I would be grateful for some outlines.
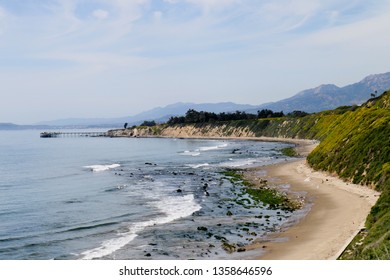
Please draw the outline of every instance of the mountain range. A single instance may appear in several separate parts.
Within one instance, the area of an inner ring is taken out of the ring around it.
[[[251,105],[243,105],[230,102],[216,103],[204,103],[200,104],[190,103],[183,103],[179,102],[163,107],[158,107],[136,115],[117,118],[95,118],[87,119],[89,118],[82,119],[74,118],[40,122],[35,125],[64,126],[85,126],[104,127],[121,126],[126,122],[130,124],[130,125],[139,124],[146,120],[154,120],[157,122],[165,122],[172,116],[183,115],[190,109],[220,113],[221,112],[235,111],[237,110],[244,111],[257,108],[259,106]]]
[[[281,100],[277,102],[261,105],[256,109],[269,109],[275,111],[283,111],[286,113],[296,110],[305,111],[310,113],[334,109],[341,106],[348,105],[359,105],[367,101],[371,96],[371,94],[379,95],[390,88],[390,72],[382,74],[369,75],[359,82],[349,85],[343,87],[339,87],[333,84],[321,85],[315,88],[304,90],[289,98]]]
[[[275,111],[282,111],[286,113],[294,111],[304,111],[310,113],[333,109],[346,105],[359,105],[371,98],[371,94],[379,95],[390,88],[390,72],[371,75],[356,83],[342,87],[331,84],[321,85],[315,88],[304,90],[296,94],[289,98],[275,102],[258,105],[238,104],[230,102],[216,103],[203,103],[199,104],[191,103],[177,103],[162,107],[155,108],[136,115],[116,118],[75,118],[47,121],[34,124],[35,127],[47,126],[64,127],[115,127],[122,126],[126,121],[130,125],[139,124],[146,120],[153,120],[157,122],[165,122],[172,116],[178,116],[183,115],[190,109],[219,113],[221,112],[244,111],[251,113],[255,113],[259,110],[264,109],[269,109]],[[0,129],[18,128],[9,124],[0,124]]]

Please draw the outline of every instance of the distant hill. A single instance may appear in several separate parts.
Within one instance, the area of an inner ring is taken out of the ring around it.
[[[33,125],[44,125],[53,127],[66,128],[110,128],[114,127],[123,126],[124,122],[128,122],[128,118],[68,118],[66,119],[62,119],[47,121],[40,122]]]
[[[11,123],[0,123],[0,131],[1,129],[4,130],[9,130],[18,129],[19,126],[15,124]]]
[[[46,129],[50,128],[49,126],[41,125],[19,125],[11,123],[0,123],[0,130],[15,130],[32,129]]]
[[[148,120],[157,119],[161,121],[166,121],[172,116],[184,115],[189,109],[193,109],[199,111],[215,112],[216,113],[236,111],[237,110],[241,111],[245,111],[257,108],[258,107],[254,105],[242,104],[238,104],[230,102],[214,103],[203,103],[199,104],[193,103],[182,103],[180,102],[163,107],[159,107],[143,113],[137,115],[133,117],[140,121],[144,120]]]
[[[146,120],[154,120],[161,123],[167,121],[172,116],[183,115],[190,109],[194,109],[200,111],[208,111],[217,113],[235,111],[237,110],[242,111],[250,110],[258,107],[259,106],[252,105],[238,104],[230,102],[224,102],[220,103],[203,103],[199,104],[191,103],[177,103],[165,106],[166,107],[158,107],[133,116],[117,118],[73,118],[41,122],[36,125],[65,126],[102,126],[100,127],[108,126],[112,127],[119,126],[121,127],[126,121],[130,125],[137,125]]]
[[[75,118],[41,122],[36,125],[64,126],[67,127],[71,126],[92,127],[122,127],[126,122],[130,125],[137,125],[146,120],[154,120],[161,123],[166,121],[172,116],[178,116],[183,115],[190,109],[219,113],[222,112],[245,111],[251,113],[255,113],[259,110],[264,109],[269,109],[275,111],[282,111],[286,113],[298,110],[311,113],[326,110],[334,109],[340,106],[348,105],[361,104],[365,102],[371,97],[371,93],[375,93],[379,95],[390,88],[390,72],[382,74],[370,75],[359,82],[343,87],[339,87],[332,84],[322,85],[315,88],[302,91],[289,98],[275,102],[258,105],[238,104],[230,102],[197,104],[193,103],[177,103],[152,109],[139,114],[117,118]]]
[[[359,82],[343,87],[339,87],[333,84],[321,85],[315,88],[304,90],[289,98],[272,103],[264,104],[249,112],[255,112],[260,109],[269,109],[275,111],[282,111],[286,113],[296,110],[305,111],[310,113],[334,109],[341,106],[348,105],[359,105],[365,102],[371,97],[371,93],[376,94],[377,96],[390,89],[390,72],[382,74],[370,75]]]

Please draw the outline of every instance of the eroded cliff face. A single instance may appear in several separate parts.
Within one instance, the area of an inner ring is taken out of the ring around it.
[[[155,136],[159,136],[157,135],[153,135],[152,129],[150,128],[137,128],[131,129],[133,128],[130,128],[126,129],[119,129],[109,130],[106,134],[110,137],[142,137]]]
[[[210,138],[219,137],[255,137],[255,133],[251,131],[248,127],[232,127],[228,125],[221,125],[217,126],[213,125],[204,125],[200,126],[190,125],[186,125],[184,126],[172,126],[164,127],[160,126],[154,127],[146,127],[130,129],[125,129],[111,130],[108,132],[108,136],[113,137],[162,137],[185,138],[210,137]]]
[[[197,127],[193,125],[189,125],[181,127],[179,126],[165,128],[161,131],[161,135],[167,137],[185,137],[183,138],[190,137],[211,137],[209,138],[218,137],[255,137],[254,133],[250,131],[248,127],[235,128],[227,125],[222,125],[218,126],[212,125],[205,125]]]
[[[108,131],[108,137],[162,137],[185,138],[210,137],[208,138],[221,137],[256,137],[255,133],[251,131],[248,127],[232,127],[228,125],[204,125],[200,126],[190,125],[183,126],[171,126],[165,127],[161,126],[153,127],[145,127],[130,129],[117,129]]]

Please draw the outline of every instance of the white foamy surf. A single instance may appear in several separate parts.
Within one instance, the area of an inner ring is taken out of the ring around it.
[[[183,151],[185,152],[181,153],[181,155],[190,156],[195,156],[193,157],[198,156],[200,155],[200,152],[198,151]]]
[[[196,169],[203,167],[208,167],[209,165],[209,163],[204,163],[202,164],[189,164],[186,166]]]
[[[225,167],[229,167],[233,168],[237,167],[250,166],[255,164],[259,161],[256,159],[248,159],[236,160],[228,159],[231,161],[222,163],[218,166]]]
[[[120,167],[120,164],[113,164],[109,165],[98,165],[84,166],[83,168],[89,169],[93,172],[100,172],[115,168]]]
[[[228,146],[228,144],[226,143],[225,143],[218,145],[214,146],[202,147],[199,148],[200,151],[204,151],[215,150],[223,148]]]
[[[201,152],[205,152],[213,150],[217,150],[228,146],[227,142],[222,144],[213,146],[207,146],[201,147],[192,151],[188,150],[185,151],[180,153],[181,155],[190,156],[197,156],[201,155]]]
[[[136,238],[139,232],[150,226],[158,225],[168,223],[181,218],[189,216],[195,212],[200,210],[201,206],[194,200],[194,196],[190,194],[191,195],[168,197],[163,198],[158,202],[153,203],[153,206],[160,210],[163,216],[151,220],[135,223],[129,226],[128,232],[122,233],[116,238],[105,241],[98,247],[90,250],[85,251],[81,254],[83,259],[87,260],[99,258],[109,255],[122,248]]]

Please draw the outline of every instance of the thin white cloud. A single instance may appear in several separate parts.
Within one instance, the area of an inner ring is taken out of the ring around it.
[[[0,6],[0,35],[2,35],[5,31],[7,27],[7,22],[8,16],[6,10]]]
[[[57,37],[66,36],[66,35],[75,33],[83,27],[83,22],[75,15],[75,11],[77,6],[77,0],[59,0],[56,2],[51,3],[48,7],[50,14],[47,15],[47,22],[43,24],[48,24],[48,26],[52,26],[50,36]],[[42,22],[42,20],[37,19],[35,22],[36,25],[42,24]]]
[[[154,13],[153,11],[153,17],[156,21],[160,21],[161,20],[163,16],[163,12],[159,11],[155,11]]]
[[[280,1],[265,1],[260,4],[256,10],[258,16],[265,25],[274,32],[277,33],[288,32],[301,27],[310,19],[314,17],[322,8],[320,2],[317,0],[302,0],[290,1],[282,0]]]
[[[377,47],[381,44],[388,46],[390,45],[390,35],[387,28],[390,26],[390,10],[388,11],[384,11],[383,14],[367,18],[341,25],[333,26],[308,34],[295,41],[295,44],[305,46],[320,47],[324,48],[335,47],[339,48],[344,47],[348,48],[373,47]]]
[[[92,14],[95,18],[102,20],[104,20],[108,18],[109,16],[109,12],[105,10],[101,9],[96,9],[98,10],[94,10]]]
[[[334,10],[327,12],[328,17],[329,25],[333,25],[337,23],[341,15],[340,11]]]
[[[196,5],[202,8],[202,10],[206,13],[217,10],[217,11],[233,5],[236,4],[238,4],[242,1],[238,0],[186,0],[186,2]]]
[[[103,3],[111,8],[113,12],[112,16],[106,25],[97,27],[100,31],[102,27],[106,35],[104,41],[114,44],[119,40],[128,35],[132,30],[135,23],[136,22],[143,17],[143,13],[142,9],[149,3],[149,0],[135,0],[131,1],[117,0],[99,0]]]
[[[311,1],[306,0],[286,1],[267,1],[261,8],[263,12],[263,16],[267,17],[270,20],[279,20],[285,17],[298,16],[305,16],[315,14],[321,6],[318,0],[309,0]]]
[[[63,26],[57,30],[59,30],[57,36],[75,35],[76,36],[80,35],[84,36],[87,35],[90,39],[95,32],[101,35],[95,35],[98,36],[102,36],[104,32],[108,37],[117,39],[128,34],[131,30],[135,22],[143,16],[142,7],[148,4],[150,0],[133,0],[129,1],[121,0],[88,0],[84,2],[96,8],[91,11],[92,19],[97,19],[104,20],[105,24],[101,25],[95,22],[91,21],[91,17],[82,17],[77,12],[78,8],[84,4],[83,1],[77,0],[58,0],[52,3],[50,7],[52,12],[51,19],[56,26]],[[106,41],[103,37],[99,39]]]
[[[82,69],[83,68],[92,70],[89,72],[101,72],[110,71],[113,69],[119,70],[117,69],[123,68],[127,69],[131,71],[141,72],[147,70],[152,69],[159,66],[163,63],[161,59],[155,59],[139,57],[135,56],[123,55],[112,53],[94,52],[96,53],[82,53],[60,52],[52,52],[38,55],[34,58],[38,59],[47,60],[52,60],[72,62],[77,65],[81,65]]]

